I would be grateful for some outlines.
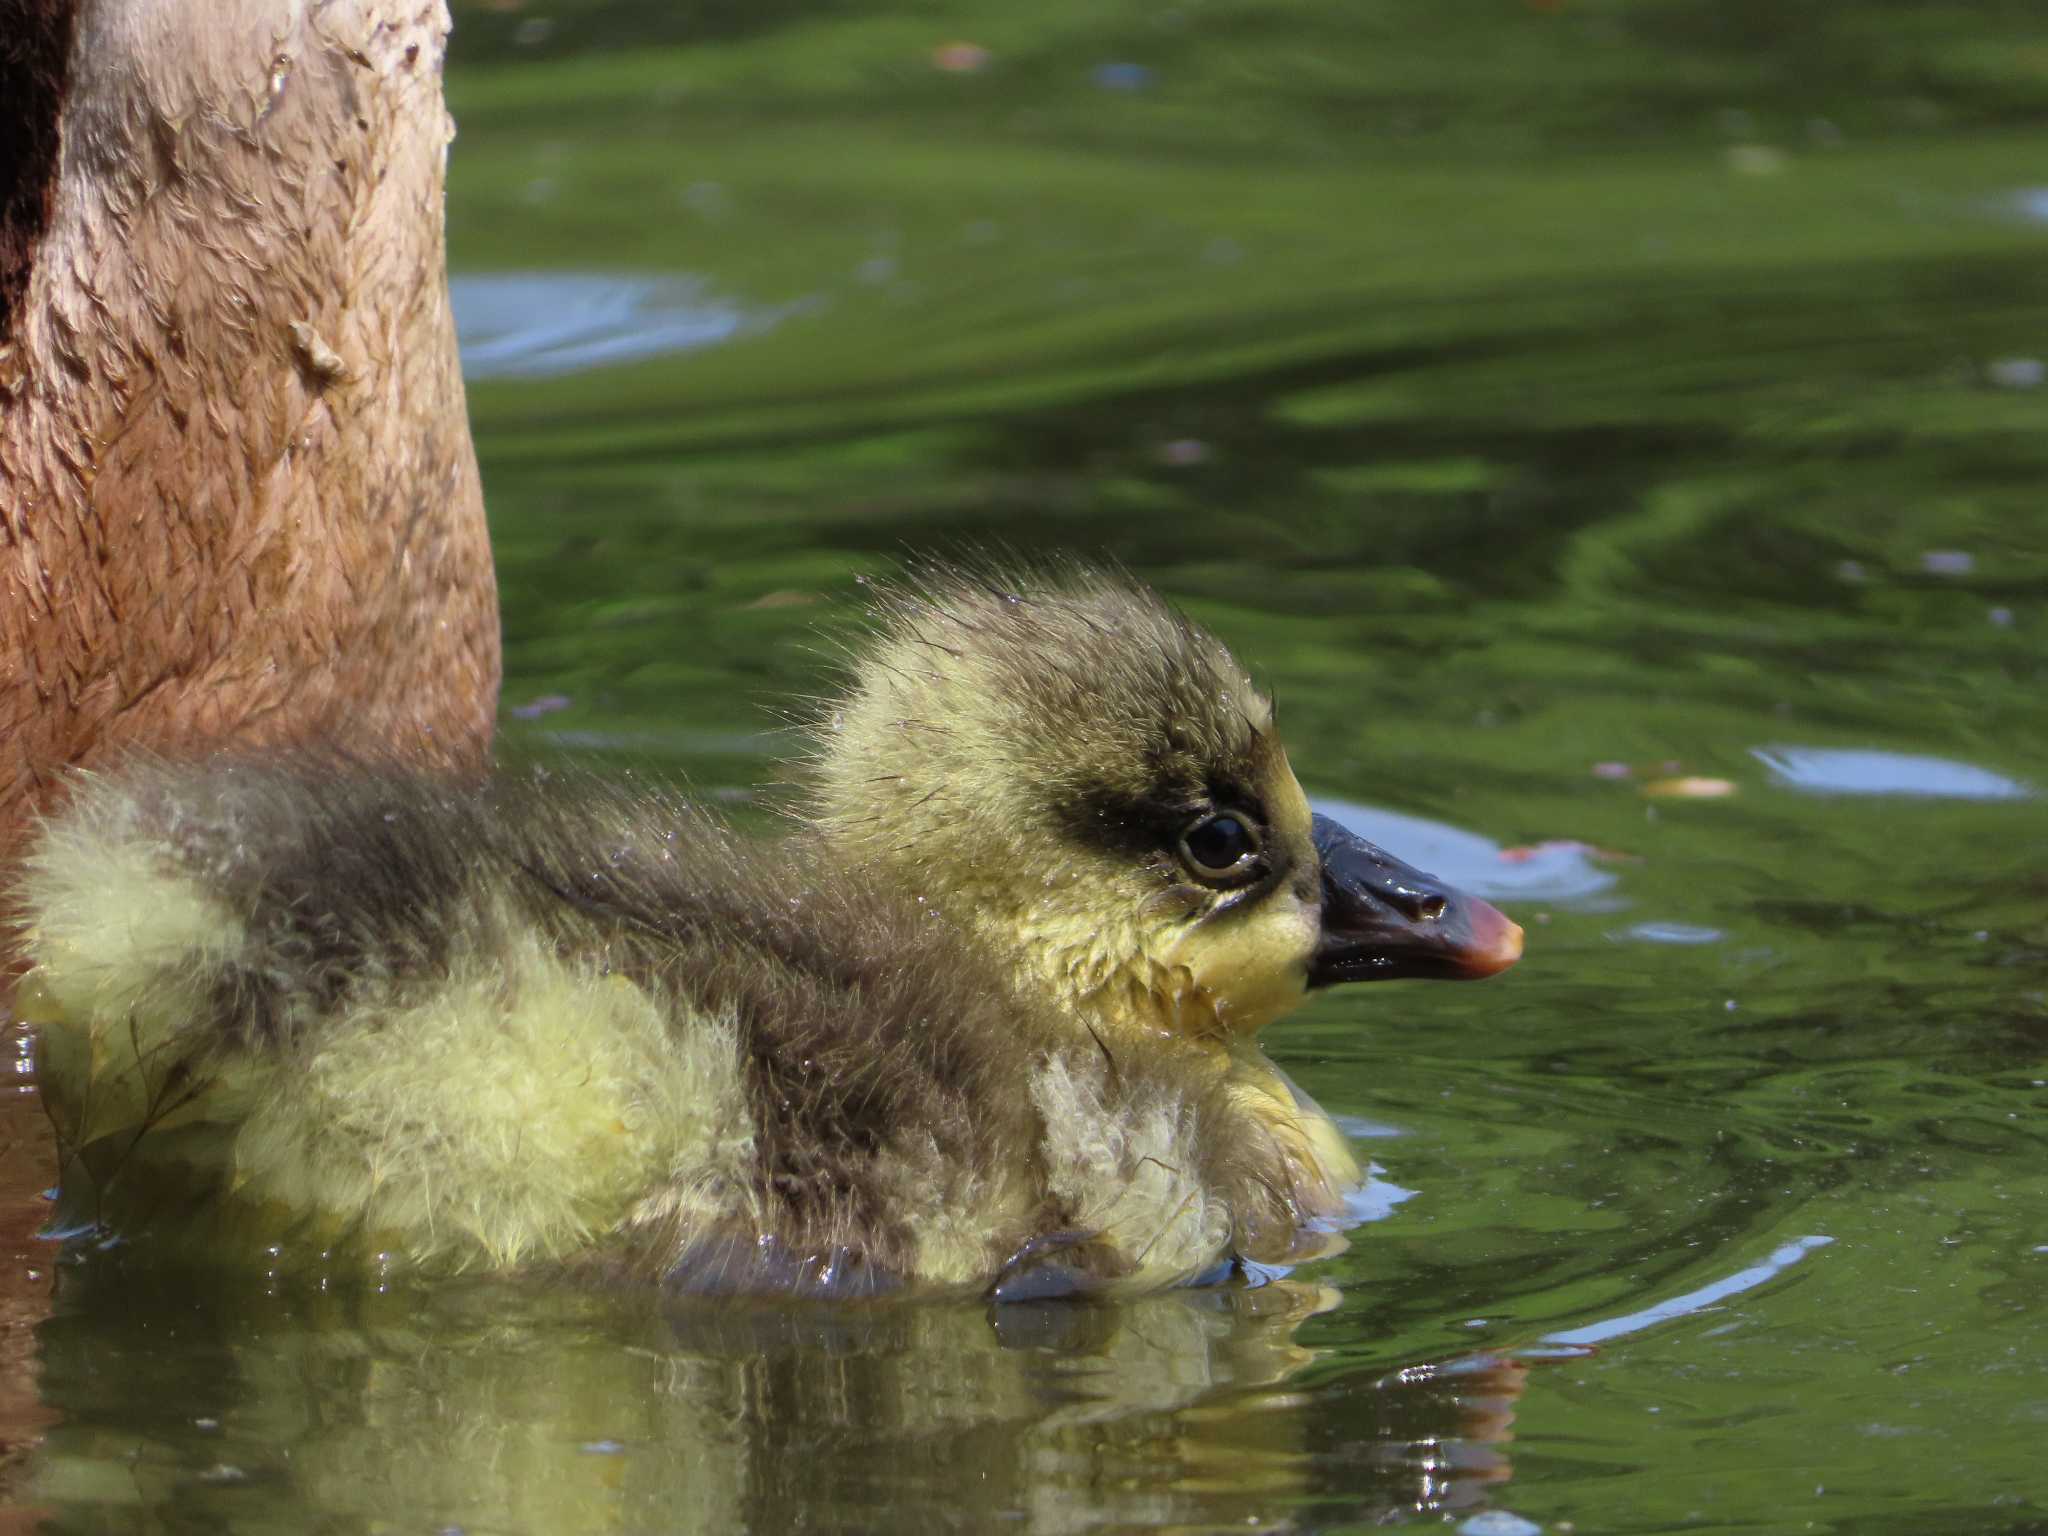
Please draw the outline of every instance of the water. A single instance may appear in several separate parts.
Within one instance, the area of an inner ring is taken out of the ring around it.
[[[1342,1255],[1260,1288],[1167,1296],[1125,1308],[746,1309],[709,1314],[483,1282],[423,1291],[183,1283],[109,1256],[63,1275],[32,1401],[6,1405],[26,1510],[61,1530],[1325,1529],[1444,1515],[1468,1531],[2013,1532],[2048,1528],[2048,1148],[2048,436],[2048,234],[2040,137],[2048,84],[2024,5],[1795,7],[1710,0],[1447,0],[1420,11],[1331,4],[615,4],[459,9],[450,230],[507,617],[506,750],[576,749],[677,770],[742,813],[784,745],[774,705],[822,687],[856,576],[936,545],[1091,550],[1121,559],[1223,634],[1272,687],[1311,794],[1504,903],[1531,935],[1524,964],[1485,987],[1392,987],[1327,998],[1275,1032],[1275,1053],[1366,1141],[1395,1191]]]

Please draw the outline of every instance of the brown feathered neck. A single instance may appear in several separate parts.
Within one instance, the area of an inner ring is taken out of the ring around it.
[[[33,5],[1,95],[0,145],[22,149],[0,211],[0,282],[14,291],[0,374],[0,859],[62,768],[138,745],[173,751],[330,738],[444,766],[481,764],[494,718],[499,659],[494,585],[443,268],[442,175],[451,126],[439,93],[446,18],[432,6],[397,15],[361,0],[310,7],[277,0],[82,0]]]

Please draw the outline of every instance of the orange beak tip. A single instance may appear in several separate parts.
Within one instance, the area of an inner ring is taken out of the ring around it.
[[[1476,979],[1497,974],[1516,963],[1523,955],[1525,935],[1523,928],[1488,903],[1473,899],[1468,917],[1471,941],[1460,957],[1467,975]]]

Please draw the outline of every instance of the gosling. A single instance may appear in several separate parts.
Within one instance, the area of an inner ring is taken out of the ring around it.
[[[1009,578],[944,569],[883,593],[845,694],[816,726],[793,835],[754,842],[669,790],[555,774],[468,787],[329,757],[133,765],[78,781],[31,856],[16,904],[29,971],[16,1008],[41,1029],[41,1074],[63,1155],[62,1224],[217,1261],[545,1272],[656,1282],[679,1292],[847,1297],[902,1291],[1022,1298],[1143,1291],[1327,1252],[1364,1175],[1340,1132],[1259,1050],[1258,1032],[1318,988],[1347,981],[1491,975],[1519,957],[1519,927],[1311,812],[1277,737],[1271,704],[1221,643],[1126,577],[1073,568]]]

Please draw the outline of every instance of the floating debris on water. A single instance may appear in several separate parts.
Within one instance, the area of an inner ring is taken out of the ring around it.
[[[1726,161],[1730,170],[1738,174],[1752,176],[1769,176],[1781,174],[1789,167],[1789,158],[1784,151],[1772,146],[1757,144],[1740,144],[1731,146],[1726,150]]]
[[[955,73],[975,73],[986,67],[993,58],[990,50],[972,42],[951,41],[937,45],[932,51],[931,58],[933,66],[941,71]]]
[[[1604,848],[1575,839],[1552,839],[1533,844],[1501,848],[1498,855],[1501,860],[1513,864],[1528,863],[1554,854],[1575,853],[1604,862],[1639,862],[1636,856]]]
[[[1730,797],[1738,791],[1733,781],[1724,778],[1700,776],[1679,776],[1648,781],[1641,786],[1642,794],[1662,798],[1712,799]]]

